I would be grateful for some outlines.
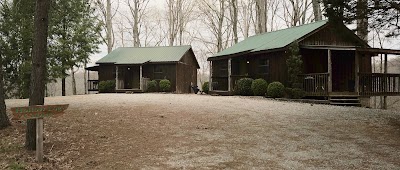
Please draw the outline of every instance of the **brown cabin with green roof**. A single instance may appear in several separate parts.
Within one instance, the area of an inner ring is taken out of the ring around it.
[[[171,83],[171,91],[178,93],[190,93],[192,84],[197,85],[197,69],[199,69],[199,65],[190,45],[186,46],[173,46],[151,47],[121,47],[114,50],[110,53],[96,62],[97,66],[86,68],[90,71],[98,71],[98,80],[89,80],[88,91],[97,91],[97,85],[99,81],[115,80],[116,84],[116,92],[144,92],[147,88],[147,82],[151,80],[155,80],[159,82],[162,79],[168,79]]]
[[[355,104],[361,104],[368,107],[369,96],[389,96],[400,95],[400,74],[372,73],[371,58],[380,54],[386,55],[385,63],[387,63],[387,54],[400,54],[400,50],[380,49],[372,48],[344,25],[336,25],[326,21],[320,21],[304,25],[272,32],[262,34],[250,37],[208,58],[211,66],[210,73],[210,92],[225,95],[232,95],[237,80],[247,77],[255,79],[262,78],[268,82],[279,81],[286,85],[288,84],[288,77],[286,61],[289,56],[289,46],[294,43],[298,44],[303,65],[303,74],[298,75],[302,82],[301,86],[306,92],[308,98],[323,98],[333,99],[329,102],[341,102],[345,96],[358,102]]]

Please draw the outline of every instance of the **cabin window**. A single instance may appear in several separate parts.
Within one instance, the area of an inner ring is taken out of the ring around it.
[[[154,75],[154,79],[163,79],[164,75],[163,77],[163,72],[162,67],[158,65],[154,65],[153,71]]]
[[[262,59],[259,61],[258,72],[260,74],[269,74],[269,59]]]

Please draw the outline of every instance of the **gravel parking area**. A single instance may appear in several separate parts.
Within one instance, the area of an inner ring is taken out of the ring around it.
[[[45,147],[46,163],[42,165],[33,164],[34,153],[23,150],[24,134],[24,122],[13,122],[13,127],[0,131],[0,157],[7,158],[0,161],[0,169],[8,167],[12,164],[20,164],[29,170],[34,168],[43,169],[400,169],[400,112],[351,107],[345,107],[276,101],[259,97],[217,96],[186,94],[97,94],[75,96],[46,98],[46,104],[71,104],[64,116],[45,119]],[[7,107],[28,106],[28,100],[6,100]]]

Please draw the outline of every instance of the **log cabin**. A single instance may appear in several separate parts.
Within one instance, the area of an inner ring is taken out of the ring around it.
[[[222,95],[232,95],[237,80],[246,77],[255,79],[262,78],[269,82],[278,81],[286,85],[288,84],[288,74],[286,62],[289,53],[288,48],[293,43],[297,43],[300,49],[300,53],[303,64],[303,74],[299,74],[303,90],[305,90],[307,98],[318,99],[324,99],[332,104],[353,105],[359,105],[369,107],[370,96],[395,96],[400,95],[400,74],[372,73],[372,69],[371,58],[379,55],[384,55],[386,66],[388,54],[400,55],[400,50],[384,49],[373,48],[360,38],[344,25],[340,24],[334,24],[326,20],[304,25],[266,33],[249,37],[242,41],[208,58],[210,65],[210,92]]]
[[[88,91],[98,91],[98,84],[100,81],[115,80],[116,84],[115,92],[143,92],[147,90],[147,81],[154,80],[159,81],[163,79],[168,79],[171,83],[171,91],[178,93],[191,93],[191,84],[197,85],[197,69],[200,68],[191,46],[187,45],[188,46],[170,46],[148,47],[121,47],[114,50],[110,53],[96,62],[96,66],[85,68],[89,71],[98,71],[98,80],[88,80]]]

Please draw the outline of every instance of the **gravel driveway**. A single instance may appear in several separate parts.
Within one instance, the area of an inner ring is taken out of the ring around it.
[[[45,120],[45,152],[48,166],[60,169],[400,169],[400,112],[376,110],[362,108],[304,104],[300,103],[275,101],[271,99],[254,97],[223,96],[163,94],[97,94],[76,96],[46,98],[46,104],[71,104],[64,116]],[[28,105],[28,100],[6,100],[7,108]],[[6,132],[23,134],[24,124],[14,122],[14,126]],[[33,154],[25,158],[25,164],[32,166],[29,162]],[[23,146],[23,135],[16,142]],[[12,135],[5,135],[5,140],[11,139]]]

